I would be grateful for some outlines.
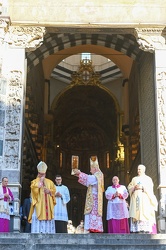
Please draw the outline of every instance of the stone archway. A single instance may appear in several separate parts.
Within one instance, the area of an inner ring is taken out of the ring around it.
[[[111,175],[115,174],[119,175],[123,166],[119,166],[119,163],[115,164],[116,156],[118,151],[117,147],[117,143],[122,124],[119,123],[119,116],[123,114],[123,109],[119,108],[117,109],[115,100],[107,93],[106,89],[95,86],[77,86],[70,88],[65,93],[64,89],[55,107],[52,103],[52,110],[46,109],[45,118],[46,120],[43,128],[44,120],[43,114],[39,109],[31,105],[31,100],[38,100],[38,106],[45,110],[42,104],[41,96],[38,96],[40,92],[45,91],[45,82],[49,86],[49,80],[51,72],[57,63],[68,55],[80,52],[86,50],[98,53],[112,59],[121,70],[124,78],[129,77],[133,59],[138,60],[142,52],[139,49],[135,39],[132,35],[78,34],[73,35],[67,34],[61,34],[47,33],[43,45],[35,51],[27,53],[28,65],[28,70],[27,87],[30,103],[29,107],[26,111],[30,118],[27,122],[33,140],[38,154],[38,158],[44,158],[49,166],[48,177],[52,179],[56,172],[62,173],[64,183],[70,187],[72,197],[79,197],[79,190],[81,190],[81,197],[85,197],[85,189],[78,188],[75,180],[70,175],[71,154],[78,154],[81,160],[82,170],[88,173],[89,164],[88,160],[91,154],[97,154],[103,171],[106,176],[106,187],[110,183]],[[106,168],[106,153],[110,152],[111,168]],[[30,166],[30,170],[31,176],[25,178],[30,179],[32,175],[36,174],[35,166]],[[62,168],[59,167],[59,153],[63,153],[63,161]],[[50,135],[55,138],[44,138],[53,128],[54,132]],[[39,82],[36,90],[35,86],[35,82]],[[56,148],[56,144],[60,144],[60,148]],[[72,204],[68,210],[72,211]],[[44,129],[48,130],[43,134]],[[82,219],[78,216],[78,220]],[[79,204],[82,204],[79,199]],[[38,115],[42,113],[42,116]],[[39,92],[38,89],[41,88]]]
[[[103,54],[108,57],[112,58],[121,69],[124,77],[122,84],[126,92],[128,92],[126,83],[130,82],[131,100],[130,104],[132,108],[131,113],[131,126],[132,130],[129,131],[131,135],[130,141],[127,139],[127,148],[131,147],[132,158],[131,159],[132,163],[131,174],[133,174],[135,165],[141,160],[140,143],[139,137],[140,131],[138,99],[139,75],[138,73],[140,69],[137,63],[139,60],[143,60],[145,53],[140,50],[133,35],[107,35],[95,36],[94,34],[82,35],[85,38],[81,40],[80,35],[71,36],[67,34],[56,34],[49,36],[48,34],[48,39],[40,48],[33,52],[27,53],[28,63],[28,84],[27,88],[32,98],[40,101],[38,106],[32,110],[32,115],[29,120],[30,126],[32,125],[32,130],[38,156],[43,157],[43,149],[46,149],[45,141],[42,134],[44,121],[44,116],[46,119],[46,123],[50,125],[52,114],[49,114],[48,106],[45,110],[45,103],[43,106],[40,96],[44,91],[48,98],[48,92],[45,92],[45,85],[47,82],[47,91],[49,91],[50,75],[51,72],[57,63],[68,55],[74,54],[74,52],[81,52],[80,48],[95,52],[99,49],[101,55]],[[30,171],[31,175],[34,175],[36,170],[34,166],[30,166]],[[55,169],[50,169],[49,176],[53,177]],[[121,58],[132,59],[125,62]],[[124,136],[128,135],[128,131],[124,130]],[[126,95],[124,95],[125,101],[129,101]],[[134,74],[130,75],[132,66]],[[125,68],[130,64],[128,72]],[[52,154],[50,148],[46,147],[50,149],[48,156]],[[129,171],[124,170],[126,175],[127,175]],[[37,83],[40,90],[36,89]],[[129,124],[124,124],[127,129]],[[40,75],[40,81],[36,77]],[[43,116],[43,110],[47,112]],[[121,138],[124,143],[125,138]],[[128,165],[130,169],[130,164],[128,161]],[[127,111],[127,106],[125,102],[126,109]],[[84,43],[80,45],[81,41]],[[35,92],[36,96],[33,96]],[[94,39],[96,37],[96,42]],[[127,154],[129,155],[129,150]]]
[[[92,45],[97,46],[97,50],[99,54],[102,54],[107,57],[113,57],[113,59],[120,68],[123,67],[120,63],[121,59],[118,59],[118,52],[123,53],[121,54],[132,58],[134,60],[138,60],[143,52],[143,51],[139,49],[139,46],[136,39],[133,35],[129,34],[125,34],[125,29],[123,34],[112,34],[114,35],[106,34],[86,34],[78,33],[72,34],[64,33],[49,33],[49,29],[48,27],[43,44],[38,49],[33,52],[27,52],[28,66],[28,71],[33,67],[34,67],[48,57],[55,54],[58,58],[59,62],[68,55],[78,53],[77,47],[81,46],[82,48],[86,45]],[[109,51],[107,51],[101,49],[108,48],[113,49]],[[114,57],[113,50],[117,51]],[[71,52],[65,50],[70,48]],[[72,52],[71,48],[74,48],[74,52]]]
[[[93,51],[97,50],[99,54],[103,54],[108,57],[112,58],[121,69],[125,78],[129,76],[133,60],[129,61],[130,57],[134,59],[138,59],[142,52],[139,48],[135,38],[131,35],[124,35],[120,34],[120,35],[115,34],[111,35],[99,34],[81,34],[77,33],[72,35],[70,34],[47,33],[44,42],[42,46],[35,51],[27,53],[28,65],[28,75],[33,74],[32,69],[39,67],[40,69],[43,68],[44,78],[49,82],[50,73],[53,68],[58,61],[62,60],[65,56],[79,51],[80,46],[88,50]],[[121,59],[125,57],[126,62]],[[126,65],[129,65],[126,71]],[[32,91],[30,90],[32,95],[33,88],[32,86]],[[48,109],[45,111],[48,112]],[[31,81],[31,77],[29,81]]]

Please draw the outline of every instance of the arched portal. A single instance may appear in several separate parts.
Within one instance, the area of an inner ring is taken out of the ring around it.
[[[165,28],[164,23],[165,17],[164,13],[165,5],[162,1],[157,6],[154,0],[148,5],[142,5],[127,3],[120,5],[118,3],[113,6],[110,4],[99,6],[95,0],[91,7],[85,3],[83,7],[78,5],[68,6],[64,4],[57,5],[54,1],[41,7],[34,3],[26,5],[18,5],[16,0],[13,4],[4,2],[1,7],[2,11],[0,49],[0,148],[1,176],[8,176],[12,187],[16,195],[16,199],[20,199],[20,190],[24,198],[28,189],[31,181],[36,175],[36,167],[38,160],[56,158],[56,142],[59,134],[64,139],[61,145],[65,149],[64,145],[73,140],[70,134],[74,135],[73,130],[68,130],[63,133],[59,133],[57,124],[59,120],[56,115],[57,107],[52,105],[62,99],[62,108],[65,101],[63,94],[68,90],[71,94],[69,77],[67,82],[57,81],[53,77],[55,67],[57,73],[59,69],[68,74],[72,73],[73,69],[67,70],[59,65],[71,55],[75,56],[83,52],[87,52],[102,56],[112,61],[115,66],[99,69],[99,73],[107,75],[108,82],[101,81],[101,85],[107,89],[116,105],[116,112],[120,118],[117,122],[116,133],[118,142],[113,147],[116,152],[117,158],[115,162],[116,170],[120,169],[121,174],[127,184],[136,171],[137,164],[141,162],[147,166],[147,172],[154,180],[155,193],[159,192],[158,196],[160,201],[160,215],[163,219],[165,188],[164,182],[165,166],[165,128],[164,124],[165,118],[165,104],[164,100],[165,88]],[[101,135],[94,138],[103,144],[106,133],[100,122],[97,127],[96,123],[91,122],[93,129]],[[53,179],[57,164],[50,162],[48,170],[48,177]],[[124,168],[118,164],[124,154]],[[18,223],[18,215],[14,223],[16,231]],[[103,101],[101,92],[98,88],[97,93]],[[82,135],[78,126],[73,128]],[[113,175],[113,168],[110,168],[109,176]],[[116,75],[116,79],[112,77],[110,82],[108,77]],[[103,109],[97,115],[101,117]],[[89,126],[85,134],[91,130]],[[54,11],[50,12],[50,5]],[[119,71],[119,77],[115,74]],[[74,201],[78,198],[74,195]],[[75,182],[69,180],[70,184]],[[148,24],[146,12],[148,14]],[[67,139],[62,135],[67,135]]]
[[[36,51],[27,53],[28,64],[28,68],[35,66],[51,55],[57,54],[58,52],[62,56],[58,58],[59,62],[65,57],[70,55],[66,54],[65,50],[69,48],[74,48],[75,50],[74,54],[78,53],[76,47],[80,46],[91,45],[99,46],[98,54],[102,54],[101,47],[105,48],[109,48],[115,50],[117,55],[121,52],[122,54],[132,58],[134,60],[138,60],[143,52],[140,50],[136,40],[134,36],[130,34],[123,35],[121,34],[112,34],[114,35],[106,34],[85,34],[77,33],[73,34],[67,33],[62,34],[56,33],[49,33],[49,29],[48,27],[43,44],[39,47]],[[108,52],[108,51],[103,50],[103,54],[105,53],[106,58],[112,56],[112,51]],[[116,56],[115,59],[117,62]]]
[[[77,179],[71,175],[71,159],[72,155],[78,155],[80,167],[82,171],[89,173],[89,159],[91,155],[96,154],[98,155],[100,166],[105,176],[105,188],[110,184],[112,176],[116,174],[120,177],[121,181],[125,184],[126,176],[124,152],[124,136],[122,132],[122,128],[124,116],[128,115],[125,107],[128,101],[124,91],[124,84],[130,75],[134,60],[136,63],[142,53],[138,47],[135,38],[131,35],[108,35],[102,34],[98,35],[90,34],[57,34],[47,33],[43,45],[35,51],[27,53],[28,65],[27,88],[26,115],[26,126],[25,141],[26,141],[24,162],[25,168],[23,172],[24,192],[28,189],[30,182],[36,174],[36,167],[33,163],[36,157],[36,162],[39,160],[45,160],[49,167],[47,173],[48,178],[54,180],[55,173],[60,173],[63,179],[63,183],[69,187],[71,194],[71,202],[69,205],[69,213],[70,219],[74,220],[76,226],[82,218],[86,188],[82,187],[77,183]],[[108,80],[107,84],[102,83],[85,85],[80,83],[73,85],[71,83],[67,84],[62,81],[57,81],[52,83],[51,76],[52,71],[63,59],[75,54],[83,53],[84,51],[101,55],[106,58],[113,61],[115,66],[109,69],[112,71],[118,67],[122,75],[118,78]],[[33,150],[27,150],[29,144]],[[139,138],[139,131],[136,143],[138,144]]]
[[[71,176],[71,159],[73,154],[79,156],[79,167],[83,172],[88,173],[90,172],[89,163],[89,159],[91,155],[98,155],[101,169],[105,175],[105,182],[110,182],[110,168],[113,172],[114,164],[114,160],[116,157],[116,152],[115,147],[117,140],[117,131],[118,111],[116,108],[115,102],[108,92],[98,86],[93,86],[77,85],[79,86],[74,86],[68,89],[59,96],[58,100],[54,103],[52,108],[54,120],[53,123],[53,137],[51,141],[52,145],[51,146],[54,153],[51,158],[47,158],[47,162],[54,169],[55,173],[61,173],[64,182],[70,189],[71,196],[78,200],[80,206],[79,210],[76,206],[75,201],[72,200],[71,204],[74,204],[74,211],[69,211],[70,218],[73,220],[74,225],[77,225],[82,218],[80,211],[82,206],[83,209],[85,199],[80,197],[85,197],[85,192],[86,188],[81,187],[77,182],[77,178]],[[109,152],[110,164],[107,169],[106,157]]]

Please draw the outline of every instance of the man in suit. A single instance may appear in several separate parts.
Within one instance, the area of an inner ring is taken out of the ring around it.
[[[31,204],[31,196],[30,194],[28,198],[25,198],[22,209],[23,217],[23,221],[25,222],[23,232],[28,233],[32,232],[31,231],[31,223],[28,222],[28,218]]]

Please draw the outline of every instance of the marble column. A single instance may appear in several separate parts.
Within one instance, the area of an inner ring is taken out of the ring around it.
[[[137,39],[138,44],[140,45],[140,49],[154,54],[154,87],[154,93],[156,101],[154,105],[156,109],[156,125],[157,139],[156,137],[157,145],[157,150],[156,154],[158,164],[157,169],[158,167],[158,184],[159,194],[158,225],[159,232],[164,233],[166,232],[166,225],[165,221],[166,211],[166,184],[165,180],[166,174],[166,32],[164,28],[150,28],[144,29],[136,29],[135,35]]]
[[[160,195],[159,208],[159,227],[161,232],[166,232],[166,226],[164,216],[165,218],[166,212],[166,180],[165,182],[166,174],[166,47],[165,45],[165,49],[155,50],[155,67],[156,73],[155,71],[156,81],[156,104],[157,102],[156,109],[157,116],[158,148],[158,160],[159,183],[159,187],[158,185]]]
[[[11,216],[12,222],[12,227],[11,231],[18,232],[20,231],[20,214],[19,216],[20,201],[22,162],[23,137],[25,100],[27,65],[25,54],[26,51],[34,50],[40,45],[43,38],[44,28],[32,27],[10,27],[10,23],[8,18],[0,20],[0,179],[5,176],[9,178],[9,186],[14,195],[13,212]],[[38,30],[39,36],[36,35]]]

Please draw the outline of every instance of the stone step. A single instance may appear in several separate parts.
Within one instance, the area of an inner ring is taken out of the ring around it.
[[[155,235],[145,234],[88,234],[37,234],[15,233],[0,233],[0,250],[109,250],[166,250],[166,234],[159,234]]]

